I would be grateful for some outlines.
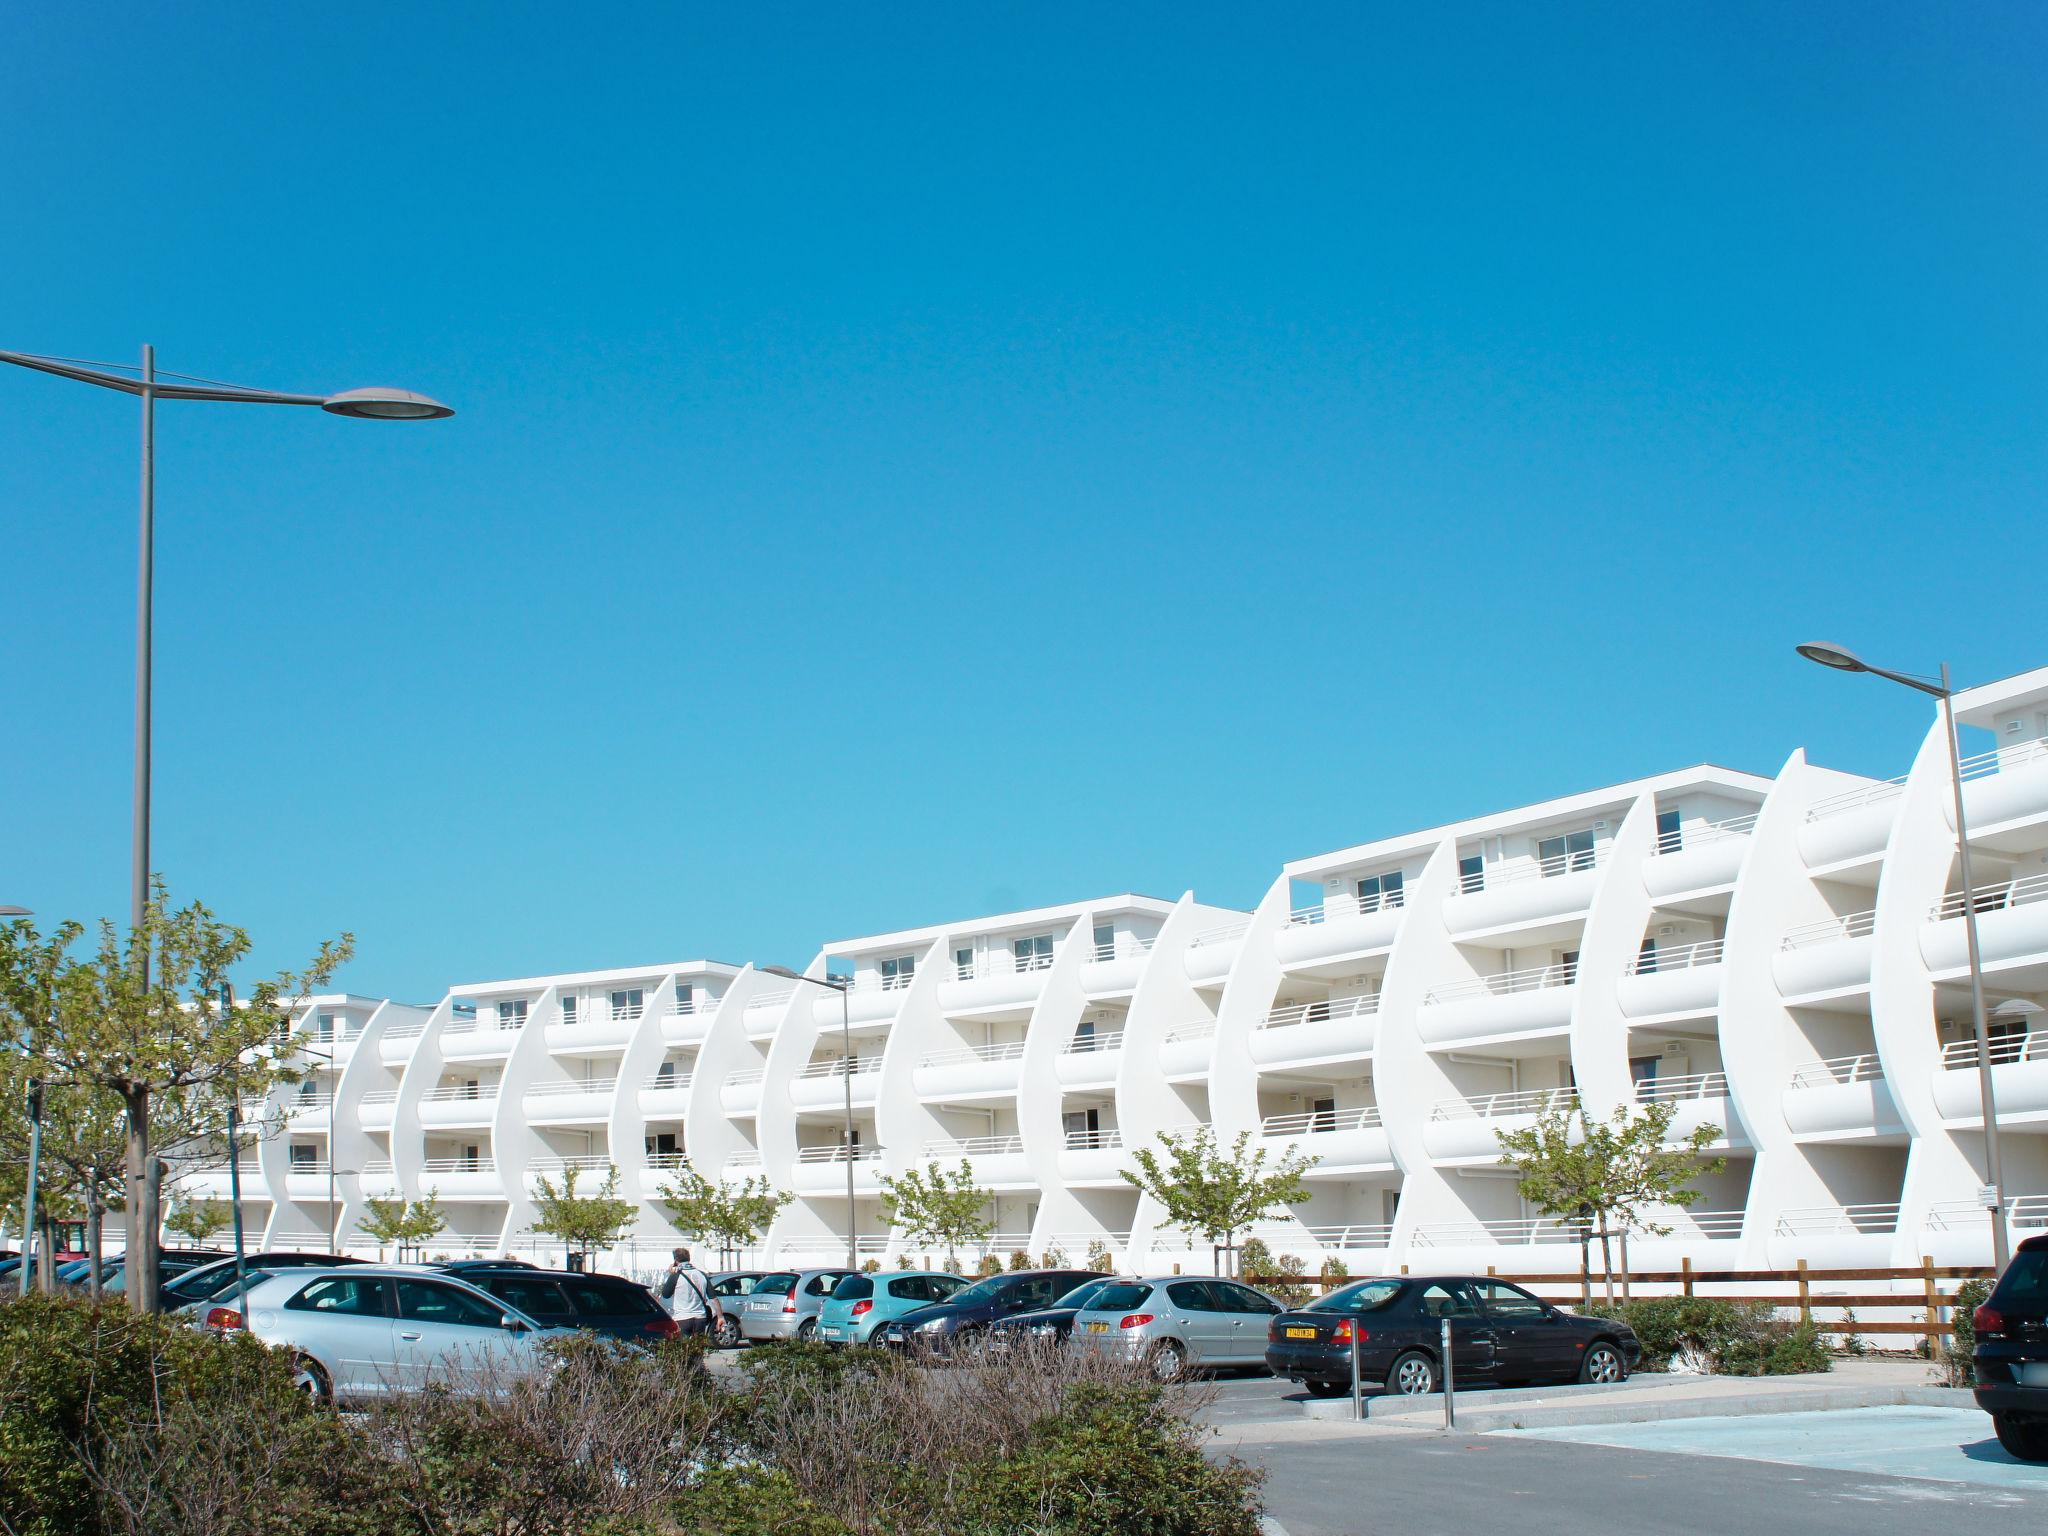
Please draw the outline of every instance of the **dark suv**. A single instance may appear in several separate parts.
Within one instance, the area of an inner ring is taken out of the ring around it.
[[[959,1291],[946,1300],[912,1310],[884,1325],[873,1337],[883,1345],[927,1355],[945,1354],[967,1341],[980,1339],[989,1327],[1002,1319],[1048,1307],[1083,1283],[1102,1278],[1091,1270],[1039,1270],[1003,1273],[987,1277]]]
[[[524,1266],[495,1269],[468,1267],[460,1277],[546,1326],[582,1329],[629,1342],[649,1344],[679,1336],[680,1327],[646,1287],[624,1277],[569,1271],[550,1271]]]
[[[1991,1415],[1999,1443],[2013,1455],[2026,1461],[2048,1461],[2048,1235],[2023,1240],[1986,1302],[1974,1311],[1976,1402]]]

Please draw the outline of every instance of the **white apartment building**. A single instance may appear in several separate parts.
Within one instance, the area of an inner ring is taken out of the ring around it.
[[[1186,1244],[1121,1175],[1133,1148],[1197,1124],[1309,1153],[1311,1200],[1263,1237],[1313,1262],[1335,1254],[1355,1273],[1414,1265],[1562,1271],[1577,1264],[1571,1235],[1524,1207],[1498,1157],[1497,1133],[1573,1099],[1600,1115],[1630,1102],[1676,1102],[1676,1133],[1712,1123],[1726,1168],[1700,1179],[1704,1199],[1633,1238],[1637,1268],[1986,1262],[1982,1125],[1947,749],[1937,716],[1903,775],[1883,782],[1825,769],[1795,751],[1773,778],[1702,766],[1289,862],[1251,913],[1128,894],[824,944],[800,981],[708,961],[461,986],[431,1010],[351,996],[316,999],[297,1024],[319,1070],[277,1103],[244,1190],[262,1242],[367,1245],[353,1226],[369,1196],[438,1194],[451,1224],[435,1251],[501,1252],[528,1246],[534,1176],[572,1166],[620,1170],[621,1191],[642,1208],[635,1244],[651,1252],[676,1240],[655,1195],[681,1159],[709,1174],[763,1173],[793,1195],[759,1258],[843,1254],[850,1215],[865,1254],[902,1254],[877,1204],[883,1173],[963,1159],[992,1194],[996,1251],[1107,1248],[1125,1268],[1183,1259]],[[2048,668],[1957,695],[1970,743],[1963,767],[2010,1220],[2017,1231],[2048,1223]],[[225,1172],[193,1166],[176,1187],[221,1196]]]

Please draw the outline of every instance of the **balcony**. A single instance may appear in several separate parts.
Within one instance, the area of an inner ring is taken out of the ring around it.
[[[787,1008],[798,988],[792,986],[758,992],[749,998],[744,1009],[742,1022],[744,1031],[749,1039],[759,1041],[770,1039],[775,1035]],[[836,1000],[823,999],[833,1003],[833,1015],[837,1016]]]
[[[758,1114],[766,1075],[764,1067],[736,1071],[727,1075],[720,1085],[720,1104],[725,1113],[732,1116],[749,1117]]]
[[[742,1178],[758,1175],[764,1168],[762,1153],[752,1150],[743,1150],[728,1155],[721,1163],[721,1175]]]
[[[1871,938],[1874,921],[1874,909],[1796,926],[1786,933],[1774,962],[1774,973],[1781,995],[1787,1000],[1855,992],[1868,988],[1871,968]]]
[[[309,1133],[325,1130],[329,1124],[333,1100],[330,1092],[304,1093],[295,1088],[285,1089],[279,1104],[280,1113],[292,1129]]]
[[[1447,898],[1443,917],[1454,941],[1462,942],[1528,927],[1583,917],[1588,910],[1612,845],[1600,842],[1593,849],[1570,852],[1548,858],[1486,867],[1477,884]]]
[[[1794,1071],[1782,1096],[1783,1113],[1794,1135],[1814,1139],[1843,1139],[1895,1132],[1899,1129],[1897,1113],[1885,1082],[1881,1062],[1872,1052],[1807,1063]]]
[[[2048,1034],[2035,1033],[1993,1039],[1989,1044],[1998,1122],[2048,1118]],[[1951,1042],[1942,1050],[1941,1069],[1935,1078],[1934,1095],[1938,1112],[1951,1124],[1982,1125],[1982,1114],[1978,1068],[1980,1057],[1974,1037]]]
[[[1581,1234],[1578,1225],[1542,1215],[1538,1217],[1477,1219],[1419,1224],[1412,1233],[1412,1243],[1417,1249],[1490,1251],[1505,1246],[1569,1245],[1575,1251]],[[1434,1260],[1425,1269],[1445,1267]]]
[[[921,1099],[952,1101],[1007,1097],[1016,1094],[1025,1044],[1019,1041],[939,1051],[924,1056],[913,1071],[913,1086]]]
[[[1022,956],[990,952],[971,965],[958,965],[938,984],[939,1007],[951,1015],[993,1016],[1028,1013],[1042,990],[1046,972],[1053,965],[1053,953]]]
[[[811,1062],[799,1072],[791,1087],[792,1102],[799,1112],[843,1108],[849,1094],[854,1105],[873,1105],[883,1064],[880,1055],[852,1058],[833,1058]]]
[[[1055,1072],[1061,1086],[1067,1088],[1108,1088],[1115,1083],[1119,1068],[1125,1032],[1121,1028],[1093,1032],[1072,1038],[1055,1061]]]
[[[1719,822],[1688,826],[1661,837],[1654,855],[1644,866],[1644,881],[1653,902],[1730,886],[1735,882],[1758,817],[1752,814]]]
[[[388,1131],[394,1123],[396,1114],[397,1089],[386,1089],[366,1093],[357,1100],[356,1121],[361,1129],[373,1131]]]
[[[1662,948],[1637,955],[1628,964],[1617,986],[1617,997],[1623,1014],[1631,1019],[1670,1018],[1708,1014],[1718,1010],[1725,941],[1715,939]]]
[[[1442,1161],[1479,1159],[1492,1162],[1501,1155],[1497,1132],[1528,1127],[1539,1116],[1555,1110],[1575,1107],[1579,1099],[1573,1087],[1535,1090],[1517,1090],[1442,1100],[1433,1105],[1424,1128],[1425,1147],[1431,1157]]]
[[[1965,806],[1973,836],[2048,818],[2048,737],[1964,759],[1961,765]],[[1946,796],[1942,805],[1950,830],[1954,829],[1954,808]]]
[[[489,1157],[469,1158],[430,1158],[421,1165],[420,1186],[423,1192],[445,1199],[503,1199],[504,1193],[494,1159]]]
[[[717,999],[693,997],[689,1002],[674,1005],[659,1017],[659,1027],[664,1044],[671,1047],[702,1045],[718,1005]]]
[[[1383,1250],[1390,1245],[1393,1229],[1390,1223],[1366,1224],[1281,1224],[1257,1226],[1252,1234],[1261,1237],[1275,1252],[1295,1252],[1307,1258],[1311,1245],[1316,1252],[1333,1252]]]
[[[1199,932],[1191,939],[1183,957],[1184,971],[1190,982],[1198,986],[1220,985],[1227,977],[1252,921],[1246,917]]]
[[[1207,1077],[1214,1052],[1215,1019],[1195,1021],[1171,1028],[1163,1035],[1157,1059],[1169,1082],[1182,1082]]]
[[[488,1128],[494,1121],[499,1091],[497,1082],[474,1087],[458,1086],[437,1088],[423,1095],[417,1110],[418,1123],[427,1128]]]
[[[1881,855],[1887,843],[1905,781],[1902,777],[1861,786],[1815,801],[1798,831],[1798,845],[1809,871],[1836,868],[1872,860]]]
[[[378,1048],[380,1061],[385,1067],[398,1068],[404,1066],[411,1058],[427,1026],[425,1020],[391,1025],[384,1029],[380,1036]]]
[[[527,1165],[526,1176],[529,1186],[544,1175],[560,1188],[565,1175],[572,1171],[577,1174],[578,1195],[595,1194],[615,1169],[615,1160],[608,1154],[545,1155],[533,1157]]]
[[[920,1159],[944,1163],[963,1162],[969,1165],[977,1182],[986,1186],[1029,1184],[1033,1181],[1025,1159],[1022,1138],[1018,1135],[993,1135],[970,1138],[926,1140],[920,1147]]]
[[[285,1170],[286,1194],[295,1199],[325,1202],[332,1187],[339,1197],[338,1175],[330,1175],[330,1162],[325,1158],[299,1158],[287,1160]],[[243,1174],[246,1182],[247,1169]]]
[[[1154,945],[1153,938],[1139,938],[1126,934],[1109,943],[1092,946],[1083,959],[1080,978],[1083,991],[1092,998],[1127,995],[1134,991],[1138,977]]]
[[[1253,1060],[1264,1068],[1369,1060],[1375,1046],[1379,999],[1375,994],[1291,1004],[1272,1009],[1257,1023],[1248,1045]]]
[[[1973,898],[1981,957],[1986,969],[2005,969],[2048,961],[2048,873],[1975,888]],[[1937,977],[1950,978],[1968,974],[1966,907],[1961,892],[1950,894],[1931,909],[1920,939],[1923,959]]]
[[[1568,1030],[1576,994],[1577,963],[1560,963],[1483,976],[1431,989],[1416,1016],[1417,1031],[1430,1047],[1452,1046],[1509,1036],[1540,1035]]]
[[[1121,1177],[1121,1170],[1128,1165],[1121,1131],[1114,1127],[1092,1130],[1073,1130],[1066,1133],[1057,1159],[1062,1180],[1068,1184],[1129,1187]]]
[[[1802,1260],[1817,1267],[1870,1263],[1888,1255],[1899,1223],[1901,1206],[1895,1202],[1797,1208],[1780,1213],[1767,1247],[1773,1266],[1788,1266]]]
[[[1332,893],[1323,902],[1293,911],[1286,925],[1274,937],[1274,949],[1284,968],[1297,969],[1337,961],[1348,961],[1390,949],[1404,911],[1403,892],[1396,891],[1363,897]]]
[[[472,1015],[452,1017],[440,1033],[439,1042],[443,1060],[448,1062],[501,1059],[509,1054],[521,1031],[521,1027],[500,1028],[493,1022],[487,1023]]]
[[[546,1125],[603,1123],[608,1120],[615,1102],[618,1083],[616,1078],[544,1083],[527,1089],[522,1098],[522,1109],[528,1123]]]
[[[665,1075],[658,1072],[643,1080],[637,1091],[638,1105],[643,1116],[650,1118],[677,1119],[685,1115],[688,1095],[693,1079],[692,1073],[670,1073]]]
[[[645,1166],[650,1171],[656,1173],[672,1173],[680,1170],[689,1165],[687,1153],[677,1151],[647,1153],[644,1157]]]
[[[852,1171],[856,1193],[872,1193],[879,1190],[882,1153],[880,1148],[864,1146],[847,1147],[836,1145],[799,1147],[793,1172],[793,1186],[797,1193],[817,1196],[845,1193],[849,1166]]]
[[[1265,1139],[1287,1141],[1303,1154],[1318,1158],[1318,1166],[1310,1170],[1308,1176],[1371,1169],[1390,1169],[1394,1166],[1386,1133],[1377,1106],[1360,1107],[1267,1116],[1261,1121],[1260,1136]]]
[[[1667,1134],[1671,1143],[1683,1141],[1704,1125],[1718,1126],[1726,1140],[1736,1140],[1727,1077],[1720,1071],[1690,1075],[1639,1079],[1634,1084],[1634,1099],[1639,1104],[1667,1103],[1675,1108]]]
[[[623,1051],[640,1025],[645,1013],[644,1006],[626,1006],[615,1009],[604,1005],[586,1005],[578,1009],[573,1023],[563,1018],[546,1026],[546,1043],[551,1052],[574,1054],[599,1054]]]
[[[905,994],[914,983],[914,974],[883,975],[877,971],[858,972],[843,998],[821,988],[813,1003],[813,1020],[819,1028],[838,1028],[842,1022],[842,1006],[846,1025],[850,1028],[885,1023],[894,1019],[900,1010]]]
[[[360,1175],[360,1188],[365,1198],[380,1198],[398,1195],[400,1187],[392,1161],[388,1159],[365,1160]]]

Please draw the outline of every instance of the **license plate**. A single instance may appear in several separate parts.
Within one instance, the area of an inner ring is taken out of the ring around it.
[[[1109,1332],[1109,1326],[1106,1322],[1096,1321],[1090,1321],[1084,1324],[1085,1331],[1092,1334],[1100,1334]]]
[[[1305,1339],[1312,1340],[1317,1337],[1317,1330],[1313,1327],[1304,1327],[1290,1326],[1284,1329],[1285,1337],[1292,1339]]]
[[[752,1313],[763,1313],[772,1310],[773,1304],[769,1302],[759,1301],[748,1302],[747,1310]]]
[[[2048,1387],[2048,1362],[2029,1362],[2020,1364],[2018,1370],[2019,1380],[2022,1385]]]

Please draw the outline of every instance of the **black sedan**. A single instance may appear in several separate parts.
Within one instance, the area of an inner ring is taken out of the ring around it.
[[[1098,1275],[1058,1297],[1054,1305],[1000,1317],[990,1325],[989,1340],[993,1346],[1024,1339],[1054,1340],[1063,1342],[1070,1336],[1076,1314],[1089,1304],[1101,1289],[1116,1282],[1111,1276]]]
[[[1332,1292],[1303,1309],[1283,1313],[1269,1324],[1266,1363],[1276,1375],[1299,1382],[1315,1396],[1334,1397],[1350,1391],[1353,1349],[1357,1348],[1359,1378],[1392,1392],[1416,1394],[1440,1391],[1442,1326],[1449,1321],[1455,1384],[1505,1385],[1560,1381],[1611,1383],[1622,1381],[1641,1355],[1634,1331],[1617,1321],[1567,1314],[1516,1286],[1493,1278],[1407,1276],[1370,1279]]]
[[[968,1340],[979,1340],[994,1323],[1049,1307],[1082,1284],[1102,1278],[1093,1271],[1059,1270],[1026,1270],[989,1276],[954,1294],[949,1300],[917,1308],[887,1323],[874,1338],[884,1346],[930,1354],[944,1354]]]
[[[1975,1401],[1991,1415],[1999,1443],[2014,1456],[2027,1461],[2048,1461],[2048,1235],[2023,1240],[1985,1303],[1975,1310]]]

